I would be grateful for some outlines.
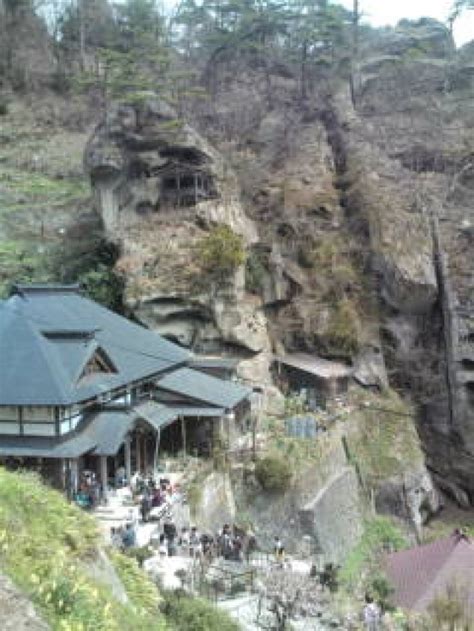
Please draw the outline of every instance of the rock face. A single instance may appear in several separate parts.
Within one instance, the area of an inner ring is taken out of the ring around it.
[[[375,509],[380,513],[394,515],[406,521],[412,525],[417,533],[421,535],[423,525],[429,517],[437,512],[440,506],[438,493],[433,484],[431,477],[423,466],[407,474],[385,482],[379,489],[375,497]]]
[[[86,162],[108,236],[119,244],[122,253],[117,265],[125,277],[125,303],[139,320],[196,351],[230,354],[241,359],[242,373],[248,380],[269,383],[269,365],[272,352],[305,351],[353,362],[356,380],[365,387],[394,387],[414,400],[419,411],[419,427],[430,467],[461,497],[474,495],[471,459],[474,455],[474,354],[472,256],[474,225],[472,191],[474,52],[470,45],[456,52],[450,33],[438,22],[422,20],[372,34],[362,46],[352,100],[347,86],[322,84],[305,103],[295,97],[295,83],[286,76],[273,75],[272,107],[268,109],[268,94],[259,74],[229,77],[225,90],[216,93],[206,118],[213,126],[195,119],[195,128],[177,124],[173,111],[159,103],[116,107],[96,131],[86,150]],[[215,225],[226,224],[243,237],[248,262],[222,283],[208,282],[196,262],[195,246]],[[234,128],[238,133],[218,132]]]
[[[362,502],[359,496],[360,492],[359,485],[355,471],[351,468],[346,468],[328,483],[309,504],[302,509],[299,514],[305,534],[313,538],[315,547],[319,552],[323,552],[327,560],[336,563],[342,563],[349,552],[358,542],[363,532],[363,517]]]
[[[15,588],[11,581],[4,576],[0,576],[0,622],[1,628],[5,631],[47,631],[51,628],[39,617],[31,602]]]
[[[234,523],[236,518],[236,510],[233,492],[231,482],[228,473],[215,471],[206,478],[202,484],[201,494],[199,505],[195,507],[193,518],[194,522],[205,532],[214,533],[217,524]]]
[[[268,359],[270,348],[266,317],[258,300],[245,294],[242,267],[219,281],[207,276],[199,265],[196,247],[213,226],[228,225],[249,248],[257,239],[256,227],[244,212],[239,197],[235,178],[220,154],[189,126],[180,124],[173,111],[162,103],[151,101],[139,107],[119,106],[108,114],[107,124],[100,125],[86,147],[85,161],[108,237],[120,245],[122,255],[116,265],[126,279],[124,301],[139,320],[163,334],[197,351],[234,355],[249,362],[258,355],[251,377],[253,381],[269,382]]]
[[[472,456],[474,452],[473,420],[474,360],[472,321],[474,310],[472,239],[474,171],[472,165],[474,108],[472,96],[474,85],[472,44],[456,51],[447,30],[435,21],[422,20],[416,23],[406,22],[365,50],[356,102],[357,114],[342,94],[338,106],[348,159],[348,209],[360,213],[365,210],[372,256],[370,262],[383,303],[381,319],[385,358],[392,382],[409,392],[421,409],[419,428],[427,454],[429,467],[450,483],[445,487],[458,497],[470,496],[473,500]]]

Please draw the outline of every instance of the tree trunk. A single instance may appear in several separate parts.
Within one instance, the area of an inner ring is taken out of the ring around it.
[[[308,43],[305,39],[302,46],[301,63],[301,99],[304,101],[307,97],[307,65],[308,47]]]
[[[78,5],[79,34],[79,53],[81,70],[84,71],[86,70],[86,33],[85,14],[83,0],[79,0]]]
[[[359,50],[359,22],[360,18],[359,5],[359,0],[353,0],[352,32],[352,56],[351,63],[350,84],[351,98],[354,109],[356,106],[356,81],[357,65]]]

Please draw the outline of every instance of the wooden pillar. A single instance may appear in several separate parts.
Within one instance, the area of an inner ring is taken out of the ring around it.
[[[182,440],[183,448],[183,454],[185,457],[186,453],[186,435],[185,420],[183,416],[180,417],[181,423]]]
[[[60,467],[61,483],[61,487],[64,491],[68,491],[67,484],[67,460],[63,458],[60,461]]]
[[[126,435],[124,446],[125,464],[125,471],[127,480],[127,484],[130,484],[132,474],[131,459],[131,439],[130,435]]]
[[[148,464],[147,460],[148,452],[147,454],[147,449],[148,435],[143,436],[143,466],[145,476],[147,473],[147,464]]]
[[[100,458],[100,480],[101,482],[102,496],[105,502],[108,498],[108,475],[107,460],[107,456],[101,455]]]
[[[138,431],[136,434],[135,444],[136,460],[136,471],[139,472],[141,471],[141,464],[140,443],[140,434]]]
[[[219,419],[219,442],[222,444],[224,441],[224,432],[225,434],[224,425],[224,417],[222,414]]]
[[[77,494],[78,488],[78,462],[77,458],[71,458],[70,461],[70,477],[71,491],[73,496]]]
[[[159,450],[161,435],[161,431],[162,430],[158,429],[157,434],[155,438],[155,448],[154,452],[153,469],[153,475],[154,477],[157,470]]]

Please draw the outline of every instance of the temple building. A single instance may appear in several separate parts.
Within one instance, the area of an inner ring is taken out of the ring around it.
[[[201,369],[191,353],[157,334],[110,311],[82,295],[79,285],[14,285],[9,299],[0,302],[0,462],[36,468],[51,482],[72,492],[77,489],[80,472],[84,470],[95,471],[101,482],[104,495],[117,467],[124,466],[128,479],[135,470],[144,473],[156,471],[161,454],[183,452],[198,455],[210,455],[214,444],[230,446],[249,417],[251,389],[232,381],[218,378]]]
[[[320,407],[325,407],[327,402],[336,397],[346,394],[353,372],[353,368],[341,362],[328,360],[317,356],[300,352],[298,353],[290,353],[273,358],[276,369],[275,379],[282,391],[303,395],[306,403],[311,410]]]

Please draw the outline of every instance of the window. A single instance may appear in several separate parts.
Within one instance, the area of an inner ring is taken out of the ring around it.
[[[118,373],[114,365],[106,353],[101,349],[97,349],[93,355],[88,361],[81,374],[80,379],[90,376],[97,373]]]

